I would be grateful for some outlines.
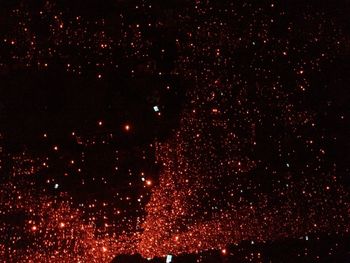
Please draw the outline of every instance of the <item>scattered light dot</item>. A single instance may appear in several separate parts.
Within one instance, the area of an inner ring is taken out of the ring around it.
[[[152,181],[150,180],[146,180],[146,182],[147,186],[151,186],[152,185]]]

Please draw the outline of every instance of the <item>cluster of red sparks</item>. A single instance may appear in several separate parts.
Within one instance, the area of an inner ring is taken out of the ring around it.
[[[137,219],[138,225],[131,231],[110,229],[102,230],[91,217],[87,219],[83,207],[79,207],[72,198],[65,194],[52,197],[47,191],[40,189],[27,178],[38,170],[33,160],[33,169],[24,172],[17,167],[8,183],[2,185],[0,214],[5,220],[0,220],[0,260],[8,262],[110,262],[116,255],[140,253],[146,259],[170,254],[195,253],[206,250],[223,249],[229,244],[237,244],[246,240],[257,242],[287,238],[299,238],[312,233],[343,233],[349,231],[349,195],[337,178],[336,163],[328,164],[325,143],[328,135],[322,133],[317,120],[317,112],[302,106],[304,102],[304,94],[312,85],[309,80],[310,76],[322,74],[322,66],[339,53],[342,36],[336,29],[325,27],[326,22],[319,24],[322,18],[321,14],[313,16],[306,14],[302,16],[303,23],[310,24],[307,32],[290,21],[281,35],[275,36],[272,32],[278,18],[288,19],[288,15],[271,4],[261,8],[253,8],[249,3],[229,4],[221,7],[198,1],[177,17],[183,36],[176,40],[179,55],[171,75],[180,75],[189,80],[194,86],[187,91],[186,101],[178,126],[166,140],[156,142],[157,163],[162,165],[157,185],[150,180],[145,180],[145,184],[152,187],[149,203],[144,207],[144,216]],[[58,29],[51,34],[56,48],[69,37],[74,41],[79,36],[88,49],[95,50],[98,55],[91,52],[91,56],[100,60],[109,59],[96,66],[97,71],[109,66],[116,66],[112,58],[114,41],[101,31],[95,39],[86,37],[89,33],[81,24],[81,17],[67,24],[57,15],[54,20]],[[138,33],[132,44],[132,59],[148,50],[142,41],[142,34]],[[36,49],[35,37],[31,36],[32,40],[26,59],[14,58],[19,63],[29,67]],[[67,63],[67,72],[82,74],[84,66]],[[146,25],[131,25],[127,30],[135,32]],[[314,44],[319,44],[319,52],[309,52]],[[129,132],[133,127],[126,123],[124,130]],[[14,215],[19,222],[8,222]],[[295,79],[294,86],[290,86],[289,78]],[[53,54],[42,54],[39,60]],[[230,21],[236,21],[238,25],[231,25]],[[108,226],[107,217],[103,226]],[[47,64],[39,64],[39,69]],[[316,31],[313,26],[322,28]]]

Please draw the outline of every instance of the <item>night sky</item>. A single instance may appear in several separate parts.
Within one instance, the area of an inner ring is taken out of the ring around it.
[[[295,1],[133,0],[36,0],[18,0],[0,2],[0,262],[9,262],[246,262],[350,262],[350,216],[350,91],[350,4],[347,0],[327,1]]]

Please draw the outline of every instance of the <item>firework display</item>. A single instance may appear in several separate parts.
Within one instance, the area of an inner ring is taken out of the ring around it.
[[[3,28],[0,32],[0,72],[2,79],[0,90],[0,201],[0,262],[112,262],[116,256],[140,254],[145,259],[162,258],[168,262],[176,261],[176,256],[195,255],[208,251],[220,251],[221,256],[227,256],[230,246],[240,246],[244,242],[264,244],[281,240],[307,240],[324,235],[349,235],[349,144],[347,137],[349,130],[349,93],[345,87],[348,82],[349,37],[347,24],[320,4],[232,1],[184,1],[164,3],[150,0],[124,1],[107,1],[101,5],[94,1],[51,1],[21,2],[1,6]],[[263,262],[261,252],[252,253],[241,262]],[[329,255],[336,254],[336,248],[331,247]]]

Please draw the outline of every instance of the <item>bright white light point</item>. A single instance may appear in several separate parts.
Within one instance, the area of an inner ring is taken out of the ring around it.
[[[172,255],[167,255],[166,259],[166,263],[171,263],[172,261]]]
[[[131,129],[130,125],[126,124],[124,127],[125,130],[128,131]]]
[[[60,224],[61,229],[62,228],[66,227],[65,226],[65,225],[62,221]]]
[[[58,189],[59,185],[60,184],[55,184],[54,187],[56,189]]]
[[[159,112],[159,107],[158,106],[154,106],[153,108],[155,112]]]
[[[308,241],[309,239],[309,237],[307,236],[305,236],[305,240]]]
[[[54,150],[57,151],[58,150],[58,146],[54,146]]]
[[[104,247],[102,248],[103,252],[106,252],[108,250],[106,249],[108,248]]]
[[[146,183],[149,187],[150,186],[152,185],[152,181],[151,180],[147,180]]]
[[[226,254],[227,253],[226,249],[223,249],[221,250],[222,254]]]
[[[290,166],[289,163],[286,163],[286,165],[289,169]]]
[[[99,126],[102,126],[103,124],[102,120],[101,122],[100,120],[98,123]]]

